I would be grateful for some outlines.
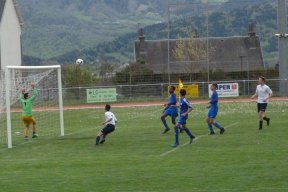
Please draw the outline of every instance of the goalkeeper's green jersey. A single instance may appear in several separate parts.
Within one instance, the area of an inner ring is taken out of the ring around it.
[[[23,111],[22,114],[22,116],[32,116],[32,113],[33,103],[36,98],[38,94],[38,93],[37,89],[32,89],[32,96],[30,98],[26,99],[25,100],[22,93],[19,99],[20,103],[21,101]]]

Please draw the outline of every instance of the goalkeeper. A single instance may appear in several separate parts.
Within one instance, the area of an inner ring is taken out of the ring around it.
[[[28,140],[29,130],[31,124],[32,124],[33,134],[32,138],[37,138],[36,129],[36,121],[32,115],[32,112],[33,104],[38,94],[37,88],[36,90],[34,84],[30,84],[31,88],[31,93],[25,91],[25,89],[21,89],[22,93],[20,96],[19,101],[21,102],[23,111],[22,114],[22,119],[25,126],[24,131],[25,140]]]

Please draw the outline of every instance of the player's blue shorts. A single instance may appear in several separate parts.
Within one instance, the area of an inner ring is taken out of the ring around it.
[[[168,115],[172,117],[177,117],[178,115],[178,111],[176,107],[169,107],[168,109],[164,110],[164,112],[163,113]]]
[[[186,123],[187,118],[188,120],[188,115],[184,116],[179,115],[181,116],[180,117],[178,121],[179,124],[181,125],[185,125]]]
[[[218,108],[211,107],[209,110],[208,114],[208,118],[214,118],[212,119],[216,118],[218,112]]]

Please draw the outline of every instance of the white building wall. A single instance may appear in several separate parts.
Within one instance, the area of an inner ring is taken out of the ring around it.
[[[21,27],[19,23],[18,17],[14,7],[13,2],[12,0],[6,0],[6,2],[4,10],[2,17],[0,28],[1,46],[1,69],[4,69],[6,65],[20,66],[21,64]]]

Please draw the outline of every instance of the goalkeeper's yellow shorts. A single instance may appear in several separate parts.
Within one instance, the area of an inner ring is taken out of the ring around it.
[[[34,116],[24,116],[22,117],[23,123],[27,126],[29,126],[31,124],[35,125],[36,124],[36,120],[32,117]]]

